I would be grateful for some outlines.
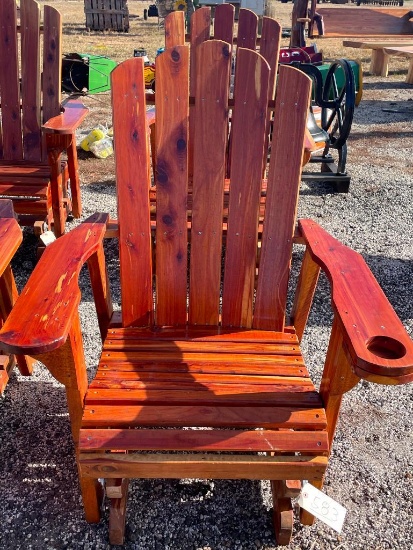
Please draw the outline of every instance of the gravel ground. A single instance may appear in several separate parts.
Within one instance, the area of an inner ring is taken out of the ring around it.
[[[335,194],[324,184],[302,185],[299,216],[314,218],[324,227],[363,255],[410,333],[413,329],[412,199],[413,195],[413,101],[412,88],[402,83],[400,75],[385,79],[365,77],[365,96],[357,111],[350,140],[348,169],[352,176],[349,194]],[[345,397],[325,486],[325,492],[348,509],[342,534],[338,535],[318,520],[313,527],[296,526],[290,549],[316,550],[323,549],[411,549],[413,538],[413,476],[412,433],[413,399],[412,386],[386,387],[362,382]],[[14,373],[0,403],[2,423],[0,456],[3,472],[0,481],[0,549],[108,549],[107,514],[99,525],[88,525],[84,520],[63,389],[41,365],[30,379]],[[131,485],[127,516],[126,550],[275,549],[272,531],[268,482],[192,480],[136,480]],[[319,381],[328,338],[331,315],[327,284],[323,279],[316,296],[303,347],[314,379]],[[97,210],[115,212],[113,183],[83,181],[84,218]],[[91,377],[98,357],[96,322],[89,290],[84,291],[81,310],[88,367]],[[15,258],[14,269],[20,288],[34,266],[34,238],[26,231],[24,243]],[[109,266],[115,268],[114,242],[107,243]],[[382,109],[401,110],[396,114]]]

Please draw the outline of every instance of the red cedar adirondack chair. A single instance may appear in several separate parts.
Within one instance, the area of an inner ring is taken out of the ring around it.
[[[76,218],[81,216],[81,202],[76,147],[74,136],[75,129],[86,115],[87,109],[77,101],[67,101],[61,110],[61,61],[62,55],[61,42],[62,26],[60,13],[50,6],[45,6],[42,28],[40,24],[40,6],[33,0],[20,0],[20,25],[18,25],[16,4],[15,0],[1,0],[0,5],[0,19],[2,27],[0,54],[0,93],[1,113],[0,136],[0,197],[11,197],[20,225],[33,225],[38,233],[42,232],[45,224],[58,236],[64,233],[67,214],[70,210]],[[64,150],[67,154],[67,162],[62,162],[61,155]],[[44,61],[41,66],[41,53]],[[70,178],[70,194],[68,184]]]
[[[0,343],[10,352],[35,354],[66,388],[86,518],[90,523],[100,520],[102,492],[99,478],[106,478],[106,493],[110,500],[110,543],[123,543],[128,478],[239,478],[272,480],[276,534],[281,545],[291,538],[293,511],[290,497],[299,494],[300,480],[307,479],[321,489],[343,395],[361,379],[387,384],[402,384],[413,380],[413,344],[361,256],[342,245],[311,220],[300,220],[296,230],[296,212],[304,138],[311,84],[306,75],[288,66],[280,69],[274,112],[274,141],[268,177],[263,234],[258,226],[270,74],[268,63],[254,51],[238,49],[232,117],[232,155],[228,226],[223,227],[230,63],[229,46],[221,41],[207,41],[199,48],[198,61],[204,67],[198,76],[194,109],[189,108],[188,46],[173,47],[157,58],[156,117],[157,175],[155,245],[152,237],[148,147],[143,60],[135,57],[121,64],[112,72],[112,87],[119,225],[121,313],[113,313],[103,252],[107,215],[97,214],[47,248],[1,332]],[[300,344],[321,267],[332,283],[333,326],[320,391],[316,391],[302,358]],[[101,359],[94,379],[88,388],[78,308],[81,297],[77,277],[84,262],[88,262],[103,345]],[[285,315],[293,236],[306,247],[291,316]],[[188,128],[193,128],[194,164],[191,219],[188,223]],[[314,518],[302,510],[301,521],[310,524]]]
[[[13,306],[17,298],[17,290],[13,274],[10,263],[22,240],[22,232],[15,217],[11,200],[0,199],[0,326],[3,325]],[[27,356],[21,355],[15,357],[14,355],[4,354],[0,345],[0,393],[3,393],[9,379],[9,373],[17,362],[19,370],[22,375],[30,375],[32,370],[33,359]]]

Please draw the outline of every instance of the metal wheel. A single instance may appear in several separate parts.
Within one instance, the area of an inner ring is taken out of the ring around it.
[[[354,113],[355,103],[355,81],[353,72],[350,63],[345,59],[339,59],[332,63],[326,77],[322,95],[323,103],[321,115],[321,127],[328,133],[330,140],[330,146],[338,150],[343,147],[350,133]]]

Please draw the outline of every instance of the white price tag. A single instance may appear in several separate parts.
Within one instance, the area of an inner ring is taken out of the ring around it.
[[[328,525],[339,533],[341,532],[346,513],[346,509],[331,498],[319,490],[309,483],[308,483],[303,486],[298,502],[300,506]]]

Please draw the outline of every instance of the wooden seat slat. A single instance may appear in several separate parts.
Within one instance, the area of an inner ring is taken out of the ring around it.
[[[271,355],[276,354],[295,355],[299,354],[299,345],[282,345],[262,343],[225,342],[221,340],[218,349],[214,341],[209,342],[203,341],[188,341],[170,340],[166,341],[158,340],[137,340],[123,341],[119,342],[110,340],[105,340],[105,351],[120,349],[134,351],[154,351],[162,353],[169,352],[173,356],[182,353],[200,353],[205,354],[213,352],[220,354],[241,354],[245,353],[252,354],[262,354]]]
[[[273,363],[274,359],[274,355],[258,354],[227,354],[223,356],[219,354],[209,353],[204,353],[201,358],[200,354],[194,353],[178,352],[180,353],[157,352],[157,361],[162,362],[176,362],[178,357],[180,363],[194,362],[199,363],[203,362],[208,363],[224,363],[228,365],[232,365],[240,363],[249,364],[252,362],[259,364],[264,364]],[[105,361],[116,358],[121,361],[150,362],[154,360],[153,352],[130,352],[126,351],[112,352],[103,351],[102,356],[102,361]],[[293,357],[297,355],[294,351],[291,355],[293,356],[292,363],[295,362]]]
[[[199,360],[197,361],[174,361],[168,362],[156,361],[152,358],[145,362],[138,358],[130,359],[125,353],[120,361],[117,357],[105,357],[100,364],[97,375],[102,375],[106,372],[117,372],[121,373],[128,372],[160,372],[169,371],[167,372],[206,373],[216,374],[223,373],[247,373],[251,375],[274,375],[275,371],[277,376],[286,377],[296,377],[307,378],[309,375],[302,359],[295,358],[291,361],[284,360],[276,357],[270,362],[244,362],[246,363],[235,362],[231,363],[223,361],[211,362]]]
[[[85,401],[86,405],[95,406],[108,405],[112,403],[117,405],[158,404],[221,406],[235,405],[240,406],[268,406],[273,407],[290,405],[296,407],[310,408],[316,406],[321,407],[322,403],[315,389],[308,386],[294,386],[286,384],[278,386],[230,384],[208,383],[201,387],[197,381],[180,383],[176,382],[159,384],[162,389],[156,389],[156,384],[145,382],[141,384],[142,389],[136,389],[135,383],[132,388],[120,380],[118,389],[109,382],[108,389],[101,389],[98,381],[91,386]]]
[[[278,345],[291,344],[298,344],[297,336],[292,333],[288,334],[284,332],[251,330],[239,328],[235,330],[230,328],[211,326],[194,326],[176,327],[155,327],[151,329],[144,327],[113,328],[108,330],[108,337],[105,343],[106,346],[110,342],[123,341],[152,340],[156,341],[179,340],[181,344],[186,341],[199,342],[203,341],[220,342],[238,342],[259,344],[268,343],[273,343]]]
[[[240,406],[169,406],[151,405],[141,406],[133,405],[119,406],[113,404],[106,406],[85,405],[82,421],[82,428],[116,428],[161,426],[174,427],[199,427],[270,428],[303,429],[324,430],[327,426],[324,408],[314,408],[272,407],[257,406],[253,408]]]
[[[48,187],[43,185],[43,186],[32,184],[34,185],[24,185],[6,184],[0,183],[0,194],[6,198],[9,197],[28,197],[26,198],[34,197],[46,199],[48,197],[49,193]]]
[[[141,430],[130,430],[80,429],[80,446],[84,452],[100,450],[121,449],[129,451],[136,450],[171,450],[182,451],[186,450],[209,451],[239,451],[264,452],[268,451],[291,452],[327,452],[329,447],[326,432],[257,430],[173,430],[163,429]]]
[[[287,380],[293,385],[299,385],[307,378],[291,377],[280,377],[268,375],[263,376],[243,374],[203,373],[176,372],[172,371],[154,372],[147,372],[115,371],[109,370],[105,372],[98,370],[95,380],[103,379],[107,381],[112,380],[124,380],[126,385],[128,381],[156,382],[161,383],[165,381],[176,382],[178,385],[182,383],[188,382],[196,384],[207,384],[217,382],[236,385],[251,384],[269,384],[286,383]]]

